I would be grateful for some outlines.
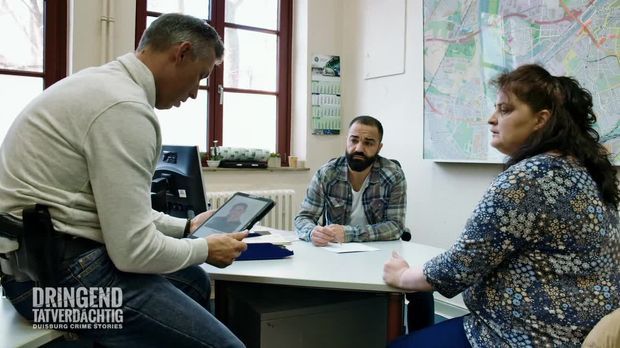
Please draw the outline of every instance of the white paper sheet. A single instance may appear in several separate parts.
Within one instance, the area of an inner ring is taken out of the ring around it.
[[[264,226],[254,226],[251,231],[256,232],[265,231],[270,233],[270,234],[257,237],[253,237],[244,239],[245,243],[271,243],[277,245],[285,245],[289,244],[294,241],[299,240],[297,236],[296,232],[292,231],[280,230]]]
[[[335,243],[329,243],[329,245],[321,248],[328,251],[338,253],[344,253],[361,252],[376,251],[380,249],[373,247],[363,243],[341,243],[343,244]]]

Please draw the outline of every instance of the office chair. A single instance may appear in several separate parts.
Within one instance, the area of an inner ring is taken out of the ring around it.
[[[584,341],[582,347],[587,348],[612,347],[620,347],[620,307],[613,312],[602,318],[593,328]]]
[[[401,238],[404,241],[410,241],[412,236],[411,237],[411,233],[407,231],[406,231],[402,233]],[[391,161],[397,165],[402,169],[402,167],[399,161],[395,159],[390,159]]]

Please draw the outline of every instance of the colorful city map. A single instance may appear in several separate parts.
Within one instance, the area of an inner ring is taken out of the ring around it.
[[[554,75],[567,75],[575,78],[592,93],[596,114],[598,118],[596,128],[604,144],[611,151],[615,163],[620,165],[620,0],[599,1],[569,0],[424,0],[424,158],[440,161],[501,163],[505,157],[489,145],[490,133],[487,121],[492,112],[497,92],[487,83],[498,74],[526,63],[540,63]]]

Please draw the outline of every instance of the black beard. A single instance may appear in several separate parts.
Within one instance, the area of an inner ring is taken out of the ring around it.
[[[363,171],[373,164],[377,158],[377,155],[370,157],[365,156],[363,152],[345,153],[345,157],[346,157],[349,168],[354,171],[359,172]],[[360,156],[364,158],[363,160],[356,159],[352,158],[355,156]]]

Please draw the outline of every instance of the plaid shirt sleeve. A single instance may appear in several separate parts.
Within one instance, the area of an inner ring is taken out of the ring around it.
[[[323,213],[325,199],[323,189],[321,186],[322,175],[320,170],[315,173],[307,190],[305,199],[302,203],[301,208],[294,221],[296,233],[301,240],[310,241],[312,231],[317,224]]]

